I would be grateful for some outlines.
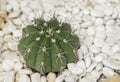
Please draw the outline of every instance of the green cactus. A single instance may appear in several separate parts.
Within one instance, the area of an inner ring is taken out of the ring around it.
[[[26,61],[27,66],[31,67],[33,69],[42,73],[47,73],[52,71],[53,72],[58,72],[66,68],[67,63],[75,62],[77,58],[76,55],[76,50],[79,45],[79,40],[77,36],[72,34],[71,32],[72,32],[69,24],[65,23],[60,23],[54,18],[47,22],[45,20],[41,19],[40,19],[36,21],[36,25],[29,25],[25,28],[23,29],[23,33],[22,37],[18,46],[18,48],[20,52],[23,56]]]

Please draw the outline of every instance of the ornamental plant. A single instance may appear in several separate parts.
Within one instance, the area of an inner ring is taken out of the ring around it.
[[[28,25],[25,29],[24,27],[22,37],[18,46],[18,48],[20,52],[23,56],[26,62],[27,66],[39,72],[45,74],[43,73],[53,72],[57,72],[61,71],[65,69],[67,64],[69,63],[76,62],[77,58],[76,53],[76,49],[78,48],[79,44],[79,40],[77,36],[72,34],[71,28],[69,24],[65,23],[59,23],[57,19],[54,18],[47,22],[45,20],[41,19],[36,20],[36,25]]]

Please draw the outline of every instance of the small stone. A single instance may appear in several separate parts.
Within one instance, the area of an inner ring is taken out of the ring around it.
[[[32,71],[29,69],[22,69],[18,71],[20,75],[21,74],[32,74]]]
[[[114,73],[115,75],[114,70],[110,69],[111,68],[104,67],[102,71],[103,75],[106,77],[110,77],[114,75]]]
[[[120,53],[118,52],[114,53],[109,57],[112,59],[120,61]]]
[[[17,62],[16,64],[15,62],[14,69],[16,71],[18,71],[22,69],[23,65],[21,62]]]
[[[65,5],[66,10],[70,12],[71,10],[72,12],[72,7],[68,5]]]
[[[110,8],[105,8],[104,13],[106,16],[109,16],[113,14],[113,9],[109,7]]]
[[[0,82],[3,82],[4,81],[5,73],[6,72],[0,72]]]
[[[96,27],[97,26],[103,25],[104,22],[102,18],[96,18],[95,23]]]
[[[97,72],[98,71],[101,71],[103,67],[103,66],[100,62],[96,67]]]
[[[29,3],[29,7],[36,10],[38,9],[41,10],[42,9],[42,5],[41,7],[42,4],[41,1],[37,0],[35,0]]]
[[[84,13],[85,15],[90,13],[88,9],[84,9],[83,11],[83,15]]]
[[[99,38],[95,37],[94,41],[94,45],[98,47],[102,47],[104,44],[104,40]]]
[[[77,80],[77,76],[75,75],[69,75],[65,77],[65,82],[76,82]]]
[[[107,40],[105,40],[109,47],[110,46],[114,46],[116,42],[117,41],[113,38],[115,37],[110,37],[110,36],[105,39]]]
[[[4,79],[4,82],[14,82],[15,76],[15,72],[13,71],[9,72],[6,72]]]
[[[73,9],[72,14],[76,14],[80,11],[79,7],[73,7]]]
[[[69,71],[73,74],[81,75],[83,73],[83,69],[79,67],[73,63],[70,63],[66,66],[68,66]]]
[[[30,82],[30,78],[26,75],[20,75],[19,82]]]
[[[3,72],[4,71],[4,68],[3,68],[2,64],[0,64],[0,72]],[[1,62],[0,62],[1,63]]]
[[[90,51],[94,53],[99,53],[100,52],[100,48],[96,47],[98,46],[93,45],[92,44],[89,48]]]
[[[91,72],[97,65],[96,61],[95,63],[94,61],[89,67],[88,69],[87,67],[87,72]]]
[[[87,68],[90,66],[92,61],[90,56],[86,56],[88,57],[84,58],[85,60],[85,64]]]
[[[113,77],[106,78],[103,82],[120,82],[120,76],[111,76]]]
[[[47,82],[46,78],[47,77],[43,76],[42,75],[41,80],[40,82]]]
[[[102,52],[107,54],[108,55],[112,55],[113,53],[113,52],[111,48],[111,47],[106,44],[102,47]]]
[[[65,70],[61,73],[66,76],[67,75],[71,75],[70,71],[69,70]]]
[[[95,60],[97,62],[102,62],[103,58],[102,55],[96,55]]]
[[[90,77],[95,78],[93,79],[97,81],[99,78],[101,74],[101,73],[96,70],[93,70],[90,75]]]
[[[56,74],[51,72],[47,75],[47,81],[50,82],[55,82],[56,76]]]
[[[9,1],[9,3],[12,7],[14,11],[19,10],[20,5],[18,1],[14,0],[10,0],[12,1]]]
[[[96,38],[105,39],[106,38],[106,34],[104,30],[102,31],[97,31],[95,35]],[[102,27],[101,26],[101,28],[102,28]],[[100,30],[100,29],[99,28],[99,30]]]
[[[22,23],[21,19],[19,18],[17,18],[13,20],[13,23],[17,25],[21,25]]]
[[[17,38],[22,36],[22,30],[17,30],[13,31],[13,37]]]
[[[16,42],[9,42],[8,44],[8,48],[11,50],[15,51],[18,50],[18,46],[17,48],[18,43]]]
[[[112,46],[112,49],[113,53],[114,53],[120,50],[120,49],[119,45],[115,44],[117,45]]]
[[[12,42],[13,41],[12,36],[13,35],[5,35],[3,39],[4,39],[5,42]]]
[[[90,22],[85,22],[81,24],[81,27],[86,28],[92,25],[94,23],[92,22],[88,21]]]
[[[103,17],[104,16],[104,12],[96,9],[95,9],[91,11],[91,15],[97,17]]]
[[[65,76],[63,75],[59,75],[55,80],[55,82],[63,82],[65,78]]]
[[[111,19],[107,21],[106,24],[108,26],[113,26],[115,24],[115,20]]]
[[[90,37],[86,37],[85,42],[87,46],[91,46],[93,42],[93,37],[91,35]]]
[[[4,59],[2,65],[5,71],[11,71],[12,70],[14,66],[14,62],[12,60],[8,59]]]
[[[106,60],[102,60],[104,61],[102,62],[104,66],[108,67],[115,70],[120,70],[120,61],[111,60],[105,59]]]
[[[89,27],[87,30],[88,37],[89,36],[93,36],[95,34],[95,30],[94,27]]]
[[[8,16],[8,18],[14,18],[19,16],[21,12],[22,11],[17,11],[19,10],[11,12]]]
[[[31,75],[31,81],[34,82],[40,82],[40,74],[39,73],[35,73]]]

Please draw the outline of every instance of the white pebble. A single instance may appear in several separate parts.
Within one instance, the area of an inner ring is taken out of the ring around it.
[[[22,11],[15,11],[11,12],[8,16],[8,18],[14,18],[19,16],[21,12]]]
[[[104,13],[106,16],[109,16],[113,14],[113,9],[109,7],[110,8],[105,8]]]
[[[105,39],[107,40],[105,40],[109,47],[110,46],[114,46],[116,42],[116,40],[114,39],[115,38],[110,36]]]
[[[4,79],[4,82],[14,82],[15,76],[15,72],[13,71],[9,71],[11,72],[6,72]]]
[[[50,82],[55,82],[56,76],[56,74],[51,72],[47,75],[47,81]]]
[[[17,62],[16,64],[15,62],[14,69],[16,71],[18,71],[22,69],[23,65],[21,62]]]
[[[96,67],[97,63],[95,62],[93,62],[89,67],[87,70],[87,72],[90,72]]]
[[[83,15],[84,13],[85,15],[90,13],[88,9],[84,9],[83,11]]]
[[[68,5],[65,5],[66,10],[70,12],[71,10],[72,12],[72,7]]]
[[[114,53],[109,57],[112,59],[120,61],[120,53],[118,52]]]
[[[30,82],[30,78],[26,75],[20,75],[19,82]]]
[[[92,25],[94,23],[92,22],[88,21],[90,22],[85,22],[81,24],[81,27],[86,28]]]
[[[95,23],[96,27],[97,26],[103,25],[104,22],[102,18],[96,18]]]
[[[64,82],[62,81],[66,78],[65,77],[64,75],[59,75],[55,80],[55,82]]]
[[[32,74],[32,71],[29,69],[22,69],[18,71],[20,75],[21,74]]]
[[[95,35],[95,37],[102,39],[105,39],[106,38],[106,34],[105,31],[97,31]]]
[[[43,76],[42,75],[41,80],[40,82],[47,82],[46,78],[47,77]]]
[[[110,60],[106,60],[108,59],[104,60],[103,61],[103,65],[115,70],[120,70],[120,61]]]
[[[35,10],[39,9],[40,10],[44,9],[43,8],[41,2],[42,1],[36,0],[33,1],[29,3],[29,7],[30,7]]]
[[[90,75],[90,76],[96,80],[96,82],[99,78],[101,74],[101,73],[96,70],[93,70]]]
[[[95,30],[94,27],[89,27],[87,30],[88,37],[89,36],[93,36],[95,34]]]
[[[80,11],[79,7],[74,7],[72,13],[72,14],[76,14]]]
[[[94,45],[98,47],[102,47],[104,44],[104,40],[100,38],[95,37],[94,41]]]
[[[85,59],[85,64],[87,68],[90,66],[92,61],[90,56],[85,56],[87,57],[83,59]]]
[[[81,75],[83,73],[83,69],[79,67],[73,63],[70,63],[66,66],[68,66],[69,71],[73,74]]]
[[[2,65],[1,63],[0,66],[0,72],[3,72],[4,70],[3,66]]]
[[[108,55],[112,55],[113,53],[113,52],[111,48],[111,47],[106,44],[102,47],[102,52],[107,54]]]
[[[22,23],[21,19],[19,18],[17,18],[13,20],[13,23],[17,25],[21,25]]]
[[[69,75],[65,77],[65,82],[76,82],[77,80],[77,76],[75,75]]]
[[[100,52],[100,48],[96,47],[98,46],[93,45],[92,44],[89,48],[90,51],[94,53],[99,53]]]
[[[65,69],[62,73],[62,75],[66,75],[64,76],[68,75],[71,75],[70,71],[66,69],[66,71]]]
[[[12,60],[8,59],[4,59],[2,65],[5,71],[11,71],[12,70],[14,66],[14,62]]]
[[[13,31],[13,37],[16,37],[14,38],[18,37],[17,38],[23,36],[22,35],[22,30],[17,30]]]
[[[4,81],[5,73],[6,72],[0,72],[0,82],[3,82]]]
[[[91,15],[97,17],[103,17],[104,16],[104,12],[100,10],[95,9],[91,11]]]
[[[113,53],[114,53],[120,50],[120,49],[119,45],[115,44],[117,45],[112,46],[112,49]]]
[[[35,73],[31,75],[31,81],[34,82],[40,82],[40,74],[39,73]]]
[[[96,55],[95,60],[97,62],[102,62],[103,58],[102,55],[98,55],[100,54]]]
[[[113,72],[115,71],[107,67],[104,67],[102,71],[103,75],[107,77],[110,77],[114,75],[115,73]]]
[[[113,26],[115,24],[115,20],[111,19],[112,20],[108,20],[106,23],[107,26]]]
[[[12,7],[14,11],[19,10],[19,6],[20,6],[19,2],[15,0],[11,0],[10,2],[9,0],[9,3]]]
[[[103,66],[100,62],[96,67],[97,72],[98,71],[101,71],[103,68]]]
[[[84,42],[85,42],[87,46],[91,46],[93,41],[93,37],[91,35],[90,37],[86,37]]]
[[[15,51],[18,50],[18,46],[17,48],[18,43],[16,42],[9,42],[8,44],[8,48],[11,50]]]

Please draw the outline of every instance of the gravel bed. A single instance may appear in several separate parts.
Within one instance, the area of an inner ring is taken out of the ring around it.
[[[120,0],[0,0],[0,55],[0,82],[120,82]],[[39,73],[34,71],[26,66],[25,62],[23,58],[20,54],[17,47],[22,36],[22,29],[26,26],[30,24],[34,24],[34,20],[38,18],[42,18],[48,21],[55,16],[59,21],[64,22],[66,22],[70,24],[73,32],[75,34],[79,37],[80,41],[80,47],[77,51],[79,59],[80,60],[76,63],[69,63],[64,71],[58,74],[51,72],[48,75],[44,76]]]

